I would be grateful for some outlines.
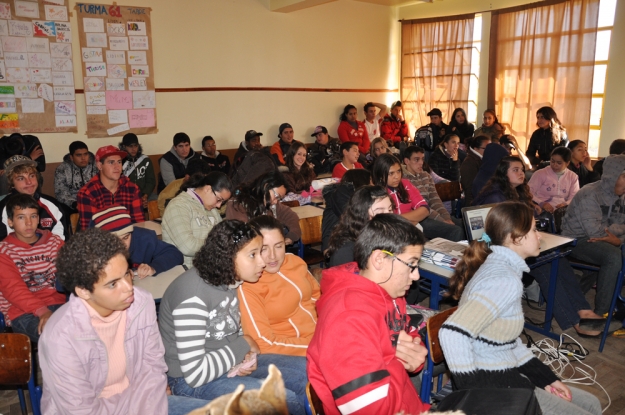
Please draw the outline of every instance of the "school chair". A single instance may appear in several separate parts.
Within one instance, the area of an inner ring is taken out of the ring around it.
[[[289,207],[299,207],[300,205],[300,204],[298,200],[292,200],[290,201],[282,201],[281,204],[282,204]]]
[[[455,201],[454,212],[455,217],[461,217],[460,212],[462,201],[462,191],[460,183],[457,181],[452,181],[448,182],[443,182],[435,184],[436,191],[440,198],[443,203],[448,201],[452,202],[452,207]]]
[[[70,222],[71,226],[72,234],[76,234],[79,220],[79,213],[74,213],[70,215]]]
[[[444,358],[438,335],[441,327],[451,314],[455,312],[457,307],[452,308],[441,312],[431,317],[426,324],[427,329],[425,342],[428,352],[424,368],[422,372],[422,380],[420,394],[421,401],[425,403],[430,403],[433,386],[433,381],[434,365],[443,362]],[[438,381],[437,390],[441,390],[442,387],[443,373],[438,376]]]
[[[2,333],[0,336],[0,385],[5,385],[18,386],[18,392],[22,414],[26,415],[27,411],[22,386],[27,383],[29,392],[33,415],[41,415],[40,405],[41,395],[41,387],[35,385],[36,372],[32,357],[31,342],[27,335],[15,333]]]
[[[321,244],[322,240],[322,216],[316,216],[314,217],[299,219],[299,223],[302,233],[299,243],[298,255],[309,265],[318,264],[323,264],[324,258],[323,253],[315,249],[305,249],[306,246]]]
[[[159,209],[157,200],[151,200],[153,201],[148,201],[148,209],[147,207],[148,213],[148,220],[152,221],[161,218],[160,210]]]
[[[314,390],[309,381],[306,386],[306,390],[307,400],[305,409],[306,411],[306,415],[325,415],[323,408],[323,404]]]

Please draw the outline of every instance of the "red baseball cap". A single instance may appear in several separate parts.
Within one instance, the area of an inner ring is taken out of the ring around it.
[[[128,156],[127,152],[119,150],[117,147],[110,145],[101,147],[97,150],[95,157],[96,162],[99,162],[103,159],[109,156],[114,155],[118,155],[123,159]]]

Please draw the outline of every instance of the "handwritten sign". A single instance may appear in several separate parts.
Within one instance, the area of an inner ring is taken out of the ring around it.
[[[72,59],[55,58],[52,58],[52,69],[56,71],[73,71]]]
[[[107,32],[109,36],[126,36],[126,33],[124,24],[114,23],[107,23]]]
[[[82,48],[82,58],[83,62],[103,62],[103,55],[102,48]]]
[[[124,51],[107,50],[106,53],[106,60],[107,64],[111,65],[112,64],[125,64],[126,62],[126,52]]]
[[[66,100],[75,100],[75,92],[73,87],[58,86],[54,86],[53,88],[54,92],[54,99],[55,101]]]
[[[77,126],[76,121],[76,116],[56,116],[55,118],[57,127],[75,127]]]
[[[52,102],[54,99],[54,94],[53,90],[51,86],[47,84],[40,84],[38,88],[38,96],[42,98],[47,101]]]
[[[72,41],[71,28],[69,23],[61,22],[54,22],[55,26],[56,36],[56,43],[71,43]]]
[[[49,44],[49,40],[46,38],[39,38],[34,37],[30,38],[26,38],[27,51],[33,53],[49,53],[50,51]]]
[[[39,19],[39,7],[38,3],[28,2],[30,1],[25,1],[15,0],[14,5],[15,3],[15,15],[21,17],[32,18]]]
[[[55,114],[58,115],[76,115],[76,105],[75,101],[55,101],[54,106],[55,104]]]
[[[87,35],[87,46],[90,47],[107,47],[107,35],[104,33],[90,33],[88,34]]]
[[[133,109],[133,104],[132,91],[106,91],[106,105],[108,110],[115,109]]]
[[[109,124],[117,124],[128,123],[128,111],[126,110],[109,110],[108,112]]]
[[[2,36],[1,38],[2,48],[4,52],[27,52],[27,43],[26,38],[22,37],[18,37]]]
[[[50,51],[51,57],[56,58],[61,58],[72,59],[72,51],[71,44],[63,43],[52,43],[50,46]]]
[[[44,106],[44,100],[40,98],[33,99],[21,99],[21,113],[45,113]]]
[[[85,70],[87,75],[90,76],[106,76],[107,74],[106,63],[92,64],[87,63],[86,65],[85,63]]]
[[[99,18],[84,18],[83,21],[83,28],[84,32],[88,33],[99,32],[104,32],[104,23],[103,19]]]
[[[128,78],[128,89],[132,91],[140,91],[147,90],[147,78],[141,78],[132,77]]]
[[[28,53],[29,65],[32,68],[51,68],[51,58],[49,53]]]
[[[95,92],[104,90],[105,85],[104,82],[103,78],[99,77],[85,77],[84,80],[84,87],[85,91]]]
[[[102,105],[102,106],[106,105],[106,93],[103,91],[99,92],[85,92],[85,96],[87,105],[90,106],[98,106]]]
[[[14,89],[15,87],[15,98],[38,98],[37,91],[37,85],[30,83],[26,83],[24,84],[15,84]]]
[[[126,90],[125,84],[125,80],[123,79],[107,78],[106,81],[106,90],[113,91],[121,91]]]
[[[127,78],[126,65],[120,65],[116,64],[110,65],[109,63],[108,68],[108,77],[111,78]]]
[[[155,91],[133,91],[133,108],[156,108],[156,104]]]
[[[41,83],[52,82],[51,71],[51,69],[41,69],[31,68],[30,71],[30,77],[32,82],[37,83]]]
[[[5,59],[5,63],[6,67],[19,67],[28,68],[28,53],[20,53],[6,52],[4,55]]]
[[[54,86],[72,86],[74,85],[73,74],[72,72],[52,72],[52,81]]]
[[[9,23],[9,35],[14,36],[30,37],[33,36],[33,27],[32,22],[28,21],[9,20],[8,25]]]
[[[62,6],[44,5],[45,10],[46,20],[53,21],[68,21],[68,15],[66,6]]]
[[[89,106],[88,104],[87,109],[87,114],[92,115],[106,115],[107,113],[106,106]]]
[[[148,37],[146,36],[129,36],[130,48],[132,50],[147,50],[149,49],[148,42]]]
[[[33,21],[33,35],[40,37],[56,37],[56,26],[54,22],[42,21]]]
[[[112,37],[110,38],[109,39],[109,48],[112,50],[121,50],[125,51],[129,49],[129,46],[128,37]]]
[[[27,83],[31,82],[30,76],[30,72],[28,68],[20,67],[6,67],[6,75],[8,83]]]
[[[144,51],[132,51],[128,53],[128,63],[132,65],[147,65],[147,59],[146,52]]]
[[[154,109],[143,109],[139,110],[128,110],[129,118],[129,123],[131,128],[135,128],[156,127]]]
[[[0,3],[0,19],[5,19],[7,20],[12,18],[11,15],[11,8],[9,3]]]

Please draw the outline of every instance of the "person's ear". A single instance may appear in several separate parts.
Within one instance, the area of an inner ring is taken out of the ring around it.
[[[96,166],[99,171],[103,170],[102,169],[102,162],[98,161],[97,163],[96,161]]]
[[[14,229],[13,222],[13,220],[8,218],[7,217],[7,222],[8,226],[12,229]]]
[[[381,271],[384,267],[384,262],[387,256],[388,255],[384,254],[381,250],[374,250],[371,254],[369,258],[369,262],[370,266],[374,268],[377,271]]]
[[[77,287],[75,289],[75,294],[80,298],[86,301],[90,299],[91,297],[91,292],[85,288]]]

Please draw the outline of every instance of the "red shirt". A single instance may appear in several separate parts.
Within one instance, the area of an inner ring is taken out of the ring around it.
[[[421,195],[418,189],[407,179],[402,179],[401,182],[404,186],[408,193],[409,197],[409,203],[401,203],[398,195],[395,190],[387,187],[388,192],[395,205],[394,213],[399,214],[403,214],[417,209],[420,207],[425,207],[429,209],[427,202]]]
[[[357,142],[360,153],[365,154],[369,153],[370,147],[370,141],[366,127],[363,122],[357,121],[358,129],[354,129],[348,121],[342,121],[339,126],[337,131],[341,142]]]
[[[336,165],[333,170],[332,175],[333,178],[341,179],[343,176],[348,170],[342,162]],[[356,162],[354,165],[354,169],[362,169],[364,168],[361,163]]]

